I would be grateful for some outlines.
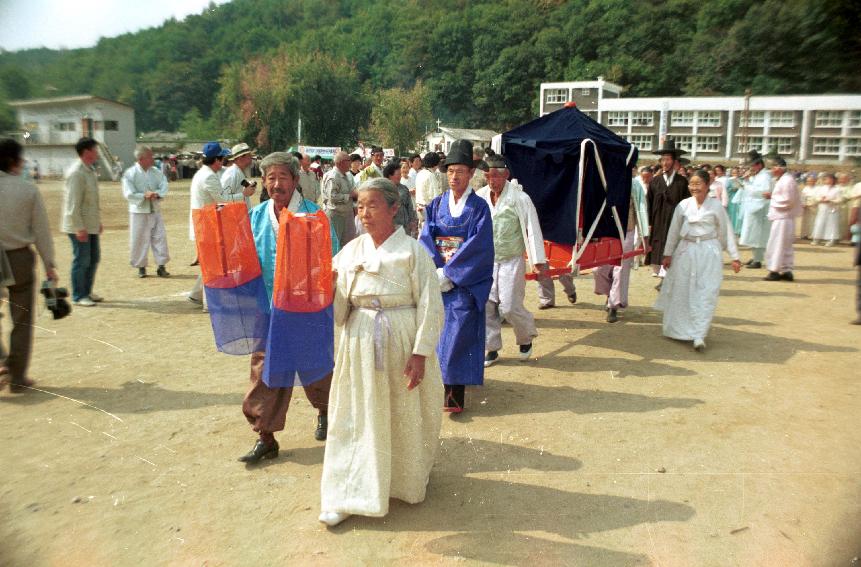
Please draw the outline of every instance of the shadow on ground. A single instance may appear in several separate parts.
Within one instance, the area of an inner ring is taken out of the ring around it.
[[[227,394],[172,390],[167,389],[157,384],[131,381],[123,383],[120,389],[85,387],[65,387],[36,384],[36,388],[43,391],[31,390],[19,395],[1,397],[0,403],[23,405],[35,405],[58,399],[54,394],[86,403],[110,413],[119,414],[145,413],[193,409],[221,405],[231,405],[238,406],[242,400],[243,393],[233,393]],[[93,411],[93,409],[86,406],[80,406]]]
[[[651,564],[647,556],[579,544],[572,542],[589,534],[649,523],[689,521],[696,511],[686,504],[664,500],[649,500],[601,494],[574,492],[523,483],[463,476],[468,473],[533,469],[538,471],[572,473],[581,466],[578,460],[533,449],[485,441],[454,438],[444,440],[438,460],[439,465],[432,474],[426,501],[418,506],[394,501],[386,518],[354,517],[334,530],[457,532],[430,541],[425,546],[426,551],[444,557],[466,559],[503,565],[546,564],[580,565],[594,567],[630,567]],[[523,535],[527,532],[547,532],[568,540],[563,542]]]

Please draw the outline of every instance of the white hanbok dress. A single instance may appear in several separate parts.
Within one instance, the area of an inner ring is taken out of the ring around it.
[[[718,299],[722,276],[722,250],[726,250],[734,261],[739,258],[734,235],[725,211],[718,200],[707,198],[700,207],[693,196],[682,201],[674,211],[663,256],[672,256],[672,262],[654,307],[663,311],[663,335],[680,340],[703,340],[707,335]]]
[[[328,409],[328,430],[321,484],[321,510],[378,517],[388,514],[390,497],[414,504],[423,501],[439,442],[444,394],[440,368],[436,353],[444,312],[437,274],[430,256],[418,241],[408,237],[400,227],[377,249],[369,234],[364,234],[349,242],[334,259],[333,264],[338,273],[334,302],[335,322],[340,331]],[[413,390],[407,390],[408,379],[402,373],[411,354],[426,356],[424,380]]]
[[[822,185],[818,187],[816,197],[818,202],[812,237],[812,240],[839,241],[841,237],[840,230],[840,206],[843,200],[842,192],[839,187],[835,186]]]

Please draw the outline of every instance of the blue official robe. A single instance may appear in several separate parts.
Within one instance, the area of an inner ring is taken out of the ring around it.
[[[264,282],[269,299],[270,325],[262,380],[270,387],[291,387],[301,385],[305,386],[325,377],[332,371],[334,364],[334,329],[333,310],[332,305],[318,312],[306,313],[290,313],[272,308],[272,301],[276,263],[276,250],[277,238],[270,215],[271,201],[265,201],[251,210],[251,225]],[[303,198],[295,191],[288,208],[292,211],[314,213],[320,208],[312,202]],[[330,226],[333,256],[340,249],[337,237]]]
[[[464,209],[459,217],[453,217],[449,209],[449,190],[431,201],[425,209],[425,221],[420,240],[431,256],[437,268],[443,268],[443,272],[454,284],[454,288],[442,294],[445,316],[443,329],[437,349],[444,384],[449,385],[482,385],[484,376],[485,308],[493,281],[494,250],[491,214],[485,201],[471,192],[466,197]]]

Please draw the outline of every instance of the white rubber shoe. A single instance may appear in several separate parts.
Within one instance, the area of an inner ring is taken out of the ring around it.
[[[318,518],[320,522],[325,524],[330,527],[336,526],[344,521],[351,516],[350,514],[344,513],[323,511]]]

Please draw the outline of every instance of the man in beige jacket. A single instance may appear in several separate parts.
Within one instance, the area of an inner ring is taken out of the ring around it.
[[[66,172],[65,181],[61,231],[68,234],[72,244],[73,258],[71,270],[72,297],[74,305],[93,306],[104,299],[92,291],[97,266],[100,260],[100,244],[99,239],[103,229],[100,218],[99,195],[97,176],[93,166],[98,158],[98,141],[84,136],[76,143],[75,148],[79,158]]]

